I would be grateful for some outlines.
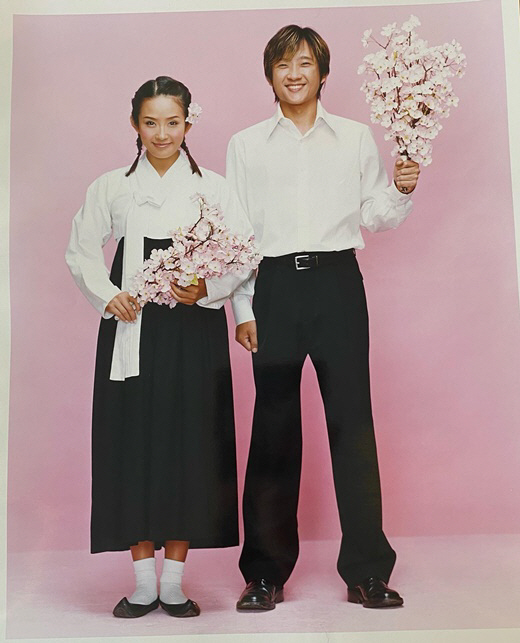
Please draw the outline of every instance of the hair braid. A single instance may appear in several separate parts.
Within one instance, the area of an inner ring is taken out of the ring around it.
[[[185,152],[189,160],[192,171],[192,173],[196,173],[200,176],[202,177],[202,174],[197,164],[191,155],[185,140],[182,141],[181,147]]]
[[[131,119],[135,127],[139,128],[139,118],[142,104],[144,100],[160,95],[172,96],[182,107],[186,119],[189,113],[189,106],[191,102],[191,94],[188,88],[182,83],[167,76],[160,76],[155,79],[148,80],[137,90],[132,100],[132,106]],[[202,174],[197,164],[191,155],[184,139],[181,146],[188,158],[193,173]],[[137,145],[138,151],[136,159],[126,174],[127,177],[135,171],[140,157],[143,145],[139,135],[137,138]]]
[[[128,171],[125,175],[127,177],[132,173],[134,172],[137,166],[142,150],[142,141],[140,135],[138,135],[136,141],[137,148],[138,150],[137,155],[132,165]]]

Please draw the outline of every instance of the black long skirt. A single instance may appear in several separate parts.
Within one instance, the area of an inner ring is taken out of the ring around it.
[[[174,309],[149,303],[143,307],[140,346],[140,375],[121,381],[111,381],[109,377],[117,322],[113,318],[101,321],[97,348],[93,405],[91,553],[124,550],[141,541],[153,541],[158,549],[167,540],[188,540],[191,548],[226,547],[238,544],[236,457],[233,406],[227,327],[225,311],[179,304]],[[120,286],[121,281],[124,240],[120,240],[110,276],[113,283]],[[144,239],[144,257],[148,257],[153,248],[167,248],[171,240]]]

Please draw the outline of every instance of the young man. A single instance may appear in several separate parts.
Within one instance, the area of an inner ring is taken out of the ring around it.
[[[251,221],[263,256],[256,282],[252,317],[246,288],[234,296],[235,317],[245,321],[237,326],[236,340],[252,352],[256,393],[252,434],[243,501],[245,540],[239,564],[247,585],[238,602],[237,610],[269,610],[283,600],[283,586],[293,570],[298,554],[297,511],[301,464],[300,378],[304,360],[308,354],[315,366],[325,409],[342,537],[337,569],[348,586],[348,600],[373,608],[401,606],[403,599],[387,585],[396,557],[382,530],[380,486],[370,400],[368,354],[368,319],[362,278],[354,252],[364,247],[360,225],[372,231],[398,227],[412,209],[409,194],[416,186],[419,170],[417,163],[397,161],[391,186],[368,126],[326,112],[318,99],[329,71],[330,54],[326,43],[314,30],[291,25],[280,29],[267,45],[264,54],[265,76],[273,89],[278,107],[275,116],[233,135],[228,148],[227,172]]]

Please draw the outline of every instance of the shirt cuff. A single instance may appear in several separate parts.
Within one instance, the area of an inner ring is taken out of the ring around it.
[[[100,312],[103,319],[109,319],[114,316],[113,313],[107,313],[106,308],[107,306],[113,298],[122,292],[118,287],[113,284],[110,284],[112,291],[111,293],[105,292],[105,299],[102,304],[102,309],[98,312]]]
[[[212,306],[208,303],[219,297],[216,297],[215,287],[212,283],[210,279],[206,279],[205,283],[207,295],[197,300],[196,304],[206,307],[210,307]]]
[[[205,308],[216,309],[220,309],[225,303],[228,297],[227,295],[222,295],[219,289],[210,279],[206,279],[206,287],[207,295],[204,297],[196,301],[196,304],[200,306]]]
[[[251,298],[247,295],[235,295],[231,300],[232,309],[236,325],[255,320],[255,317],[252,309]]]

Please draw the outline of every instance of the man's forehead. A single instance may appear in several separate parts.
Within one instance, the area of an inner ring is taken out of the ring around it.
[[[299,59],[307,59],[312,61],[316,60],[314,55],[307,42],[303,41],[296,49],[291,52],[286,51],[280,60],[286,61],[290,61],[294,58]]]

